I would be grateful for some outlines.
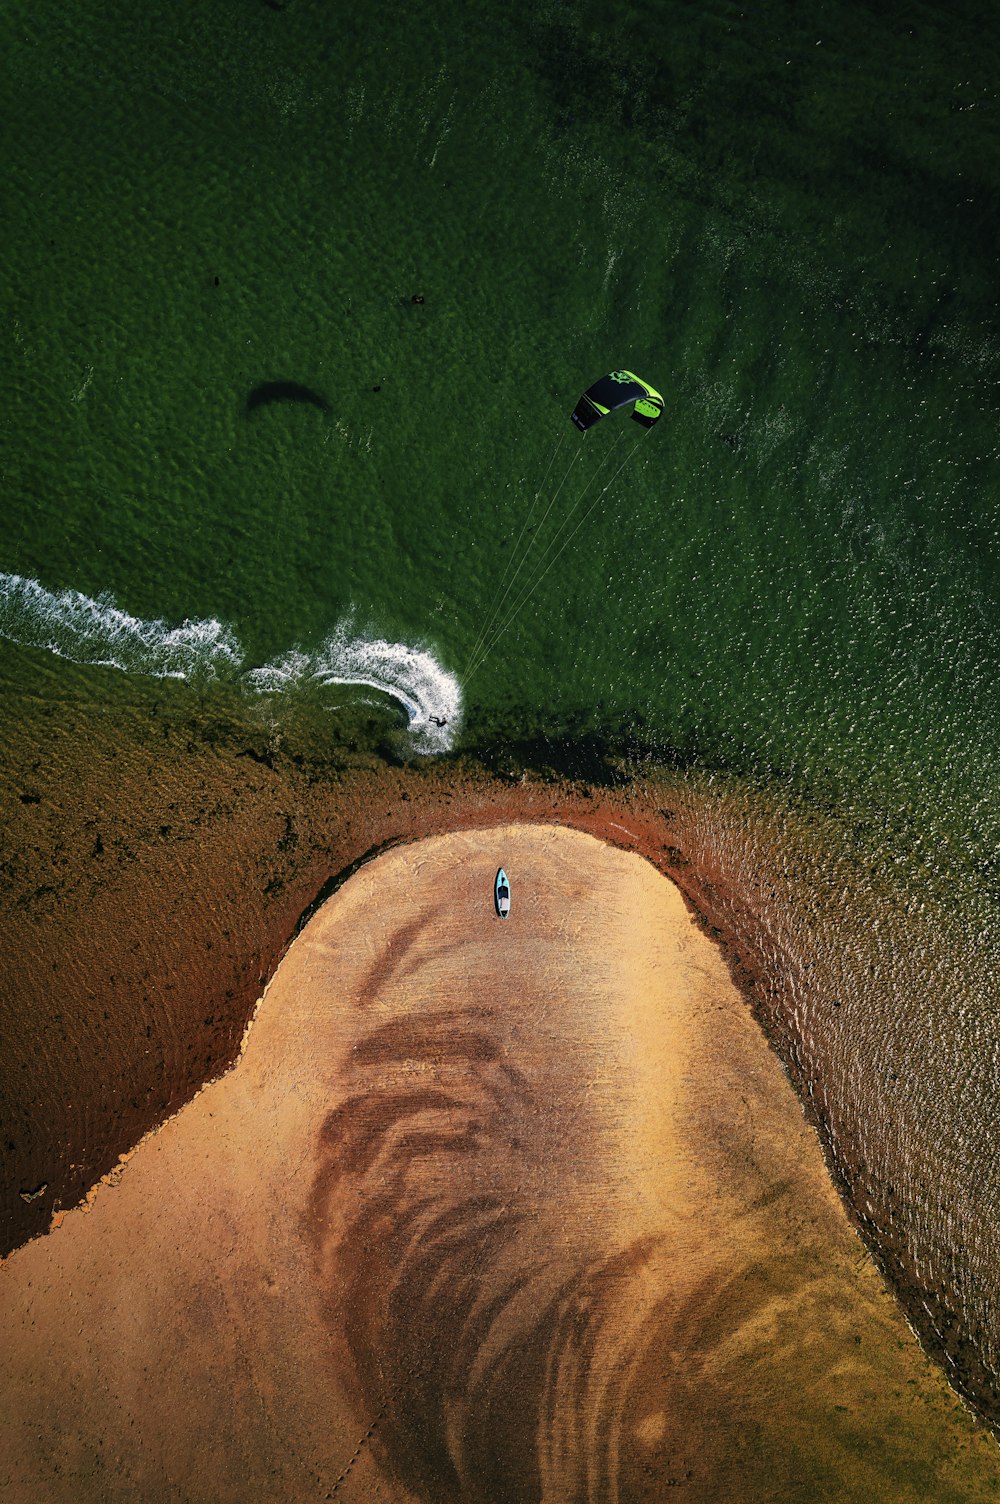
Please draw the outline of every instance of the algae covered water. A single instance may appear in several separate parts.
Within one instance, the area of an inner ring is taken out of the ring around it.
[[[803,1003],[800,1050],[826,1060],[834,1094],[870,1123],[865,1155],[914,1154],[894,1211],[929,1295],[944,1281],[992,1365],[998,1294],[988,1284],[1000,1204],[981,1104],[998,1085],[993,976],[998,940],[997,333],[997,42],[981,7],[685,4],[410,5],[372,10],[290,0],[210,0],[198,6],[10,6],[4,25],[5,190],[0,667],[7,690],[115,704],[136,675],[178,672],[199,680],[205,717],[222,715],[227,677],[263,695],[276,722],[292,687],[333,742],[349,695],[387,686],[409,712],[449,721],[449,743],[624,741],[657,759],[736,775],[838,824],[821,873],[827,922],[804,911],[796,941],[804,965],[820,962],[851,1030],[825,1036]],[[618,366],[637,371],[665,395],[666,415],[634,451],[609,420],[581,439],[568,417],[583,388]],[[727,849],[748,869],[762,854],[736,822]],[[921,1178],[942,1144],[951,1190],[936,1192]],[[913,1088],[906,1110],[881,1107],[901,1075]],[[381,699],[372,712],[393,726],[400,709]],[[887,943],[871,960],[872,915]],[[516,591],[494,607],[523,555]],[[904,1000],[897,979],[919,957]]]

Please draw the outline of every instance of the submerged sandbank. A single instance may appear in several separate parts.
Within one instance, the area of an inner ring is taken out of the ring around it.
[[[0,1272],[0,1419],[5,1497],[27,1501],[133,1496],[197,1500],[377,1497],[401,1501],[647,1498],[679,1484],[688,1500],[983,1500],[994,1497],[1000,1457],[917,1346],[848,1223],[792,1089],[731,980],[720,952],[695,923],[678,889],[646,862],[581,833],[543,825],[466,831],[397,848],[366,865],[309,921],[269,985],[238,1065],[142,1143],[116,1179],[51,1235],[16,1252]],[[490,886],[501,861],[513,881],[511,919],[494,919]]]

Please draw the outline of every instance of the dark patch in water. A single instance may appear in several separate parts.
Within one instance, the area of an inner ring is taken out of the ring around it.
[[[258,764],[264,765],[273,770],[275,765],[273,753],[269,749],[262,752],[258,752],[252,748],[246,748],[239,751],[235,754],[238,757],[247,757]]]
[[[250,390],[245,402],[244,413],[248,417],[259,408],[279,403],[289,403],[312,406],[325,414],[330,414],[332,410],[331,405],[323,394],[299,383],[288,381],[269,381],[259,383]]]

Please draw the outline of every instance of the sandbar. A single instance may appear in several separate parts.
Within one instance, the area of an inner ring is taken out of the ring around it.
[[[695,920],[680,890],[642,858],[563,826],[503,825],[430,838],[385,853],[361,868],[306,924],[265,991],[235,1067],[155,1131],[50,1235],[17,1250],[0,1269],[0,1491],[6,1501],[173,1500],[593,1501],[973,1501],[996,1497],[1000,1452],[921,1351],[847,1218],[795,1094],[714,944]],[[511,918],[493,914],[492,879],[501,864],[512,878]]]

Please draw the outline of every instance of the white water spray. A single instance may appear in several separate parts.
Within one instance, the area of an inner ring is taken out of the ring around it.
[[[368,686],[397,700],[407,713],[412,749],[424,753],[444,752],[451,748],[461,717],[461,692],[457,679],[446,671],[428,650],[355,633],[349,621],[342,622],[319,649],[311,653],[293,649],[262,667],[246,669],[244,650],[230,627],[214,619],[186,620],[174,626],[161,619],[143,620],[121,610],[107,593],[92,598],[76,590],[48,591],[38,581],[0,572],[0,636],[20,644],[48,650],[73,662],[162,678],[214,677],[221,672],[231,673],[255,694],[279,694],[301,684]]]
[[[118,608],[107,593],[93,598],[71,589],[50,593],[39,582],[16,575],[0,573],[0,636],[21,644],[45,649],[76,663],[107,667],[158,677],[186,678],[197,672],[213,674],[221,667],[237,668],[243,658],[241,647],[229,629],[216,620],[186,620],[179,626],[171,626],[161,619],[141,620]]]

